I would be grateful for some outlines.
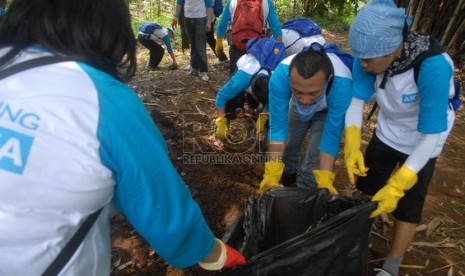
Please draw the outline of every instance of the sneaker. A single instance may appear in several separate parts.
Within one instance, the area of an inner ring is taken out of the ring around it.
[[[204,81],[209,81],[209,78],[207,72],[200,72],[199,74],[200,78]]]
[[[393,275],[381,268],[374,268],[373,271],[378,273],[375,275],[377,276],[391,276]]]
[[[191,69],[191,65],[190,64],[186,66],[181,69],[185,71],[190,71]]]
[[[189,71],[188,75],[191,76],[197,76],[198,74],[198,69],[193,69],[192,67]]]

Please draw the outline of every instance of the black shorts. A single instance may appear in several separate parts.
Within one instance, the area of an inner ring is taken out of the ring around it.
[[[366,177],[358,177],[356,185],[359,190],[366,194],[373,195],[378,191],[385,186],[393,171],[400,167],[409,156],[390,147],[384,143],[377,137],[375,132],[365,152],[365,164],[369,169]],[[418,181],[411,189],[405,192],[405,196],[399,200],[397,208],[392,213],[395,218],[403,222],[416,223],[421,222],[424,203],[432,177],[434,173],[435,165],[437,158],[431,158],[418,174]]]

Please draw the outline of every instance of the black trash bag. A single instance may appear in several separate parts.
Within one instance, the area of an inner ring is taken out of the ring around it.
[[[223,240],[228,244],[241,252],[247,258],[247,265],[237,266],[227,272],[233,275],[309,275],[315,276],[322,275],[326,276],[331,275],[366,275],[369,235],[372,223],[368,216],[376,207],[374,203],[358,199],[332,195],[325,188],[316,191],[298,188],[278,188],[264,193],[260,198],[250,197],[242,215],[224,236]]]

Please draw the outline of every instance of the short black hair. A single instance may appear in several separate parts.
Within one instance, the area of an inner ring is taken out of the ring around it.
[[[295,67],[300,76],[301,76],[305,79],[307,79],[314,76],[317,72],[322,71],[326,74],[326,80],[329,80],[329,77],[334,74],[334,71],[332,63],[330,59],[324,51],[320,50],[315,50],[311,48],[298,53],[293,59],[290,64],[289,69],[289,74]]]
[[[265,104],[269,103],[268,102],[269,96],[269,90],[268,86],[270,77],[269,75],[260,74],[256,76],[252,82],[251,88],[252,92],[256,97],[260,103]]]
[[[55,54],[85,62],[116,77],[126,79],[133,76],[136,70],[136,40],[130,24],[130,16],[127,2],[123,0],[81,0],[77,1],[59,0],[13,0],[0,25],[0,47],[10,46],[23,47],[33,44],[40,45]]]

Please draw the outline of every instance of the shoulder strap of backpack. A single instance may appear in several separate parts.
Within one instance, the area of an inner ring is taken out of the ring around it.
[[[55,276],[59,274],[63,268],[69,261],[83,240],[101,212],[103,208],[101,208],[87,217],[87,218],[62,250],[55,259],[49,266],[41,276]]]
[[[58,56],[48,56],[44,57],[32,59],[18,64],[16,64],[2,71],[0,71],[0,80],[8,77],[14,74],[34,68],[55,63],[58,63],[67,61],[71,61],[72,59],[67,58]]]
[[[421,66],[422,63],[426,58],[444,53],[444,49],[442,47],[437,41],[432,38],[430,38],[431,44],[431,48],[418,56],[415,60],[413,65],[414,75],[414,80],[417,85],[419,73]]]

